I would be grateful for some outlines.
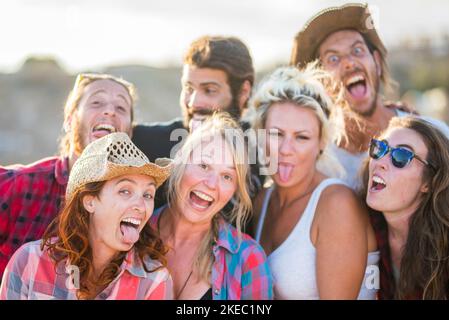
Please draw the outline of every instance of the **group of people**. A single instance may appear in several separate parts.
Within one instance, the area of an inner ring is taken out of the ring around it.
[[[272,71],[254,90],[255,74],[250,53],[245,44],[236,37],[203,36],[192,43],[184,56],[180,100],[183,118],[164,123],[133,124],[136,87],[127,81],[106,74],[79,74],[64,108],[64,133],[60,141],[60,154],[28,165],[0,166],[0,299],[178,299],[187,300],[350,299],[448,299],[449,290],[449,128],[443,122],[416,114],[408,106],[384,101],[384,93],[392,84],[386,61],[387,51],[373,26],[367,5],[349,4],[324,10],[313,17],[295,37],[290,64]]]

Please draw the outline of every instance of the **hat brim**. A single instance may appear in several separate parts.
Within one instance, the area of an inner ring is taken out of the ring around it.
[[[125,175],[146,175],[151,177],[155,180],[156,188],[162,185],[169,176],[171,172],[173,161],[167,158],[162,159],[156,159],[155,163],[148,163],[144,165],[139,167],[133,166],[129,166],[108,162],[107,174],[104,177],[103,181],[109,180]]]
[[[333,7],[323,10],[309,20],[295,38],[290,62],[292,65],[303,66],[312,61],[318,58],[317,51],[322,42],[331,34],[338,31],[348,29],[356,30],[366,37],[367,40],[385,57],[387,52],[385,47],[379,37],[371,19],[371,16],[368,10],[367,4],[348,4],[338,7]]]

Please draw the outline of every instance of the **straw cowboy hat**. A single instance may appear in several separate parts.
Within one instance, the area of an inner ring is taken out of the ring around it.
[[[367,4],[346,4],[342,6],[324,9],[310,19],[296,36],[294,41],[290,64],[302,66],[318,58],[318,49],[320,44],[332,33],[346,29],[352,29],[357,31],[363,35],[380,53],[385,59],[387,51],[380,38],[374,26],[372,18]]]
[[[110,180],[122,175],[133,174],[138,174],[147,175],[153,177],[158,188],[167,178],[171,172],[172,164],[172,160],[167,158],[156,159],[155,163],[151,163],[148,159],[133,143],[127,134],[123,133],[112,133],[101,138],[89,144],[84,150],[73,166],[70,173],[66,193],[66,200],[70,199],[76,189],[88,183]]]

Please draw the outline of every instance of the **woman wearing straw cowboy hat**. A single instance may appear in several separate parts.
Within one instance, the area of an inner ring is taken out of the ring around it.
[[[153,212],[155,191],[169,175],[171,167],[169,159],[158,159],[163,166],[149,162],[147,158],[131,141],[126,133],[113,133],[97,140],[88,145],[72,168],[67,186],[65,206],[60,214],[49,227],[41,240],[24,244],[13,256],[7,266],[0,289],[0,299],[172,299],[172,280],[165,266],[165,248],[147,222]]]

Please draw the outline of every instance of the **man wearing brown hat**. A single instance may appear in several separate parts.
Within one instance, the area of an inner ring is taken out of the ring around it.
[[[74,87],[67,100],[64,111],[64,134],[61,140],[59,156],[48,157],[28,165],[0,166],[0,279],[7,262],[16,250],[24,243],[40,239],[49,224],[60,211],[65,193],[70,170],[78,157],[88,144],[112,132],[123,132],[132,135],[133,106],[135,102],[135,89],[133,85],[121,79],[109,75],[99,74],[79,74],[76,79]]]
[[[334,151],[347,172],[347,181],[351,186],[356,187],[358,183],[357,174],[362,161],[365,157],[371,138],[387,127],[388,123],[392,117],[407,114],[402,110],[404,106],[400,104],[389,104],[384,101],[381,92],[381,87],[385,90],[391,89],[392,83],[386,61],[387,51],[377,33],[367,5],[361,4],[347,4],[342,6],[325,9],[312,18],[295,37],[290,63],[300,67],[318,58],[323,67],[334,75],[335,80],[342,84],[347,107],[353,116],[345,118],[346,139],[342,139],[338,146],[334,146]]]

